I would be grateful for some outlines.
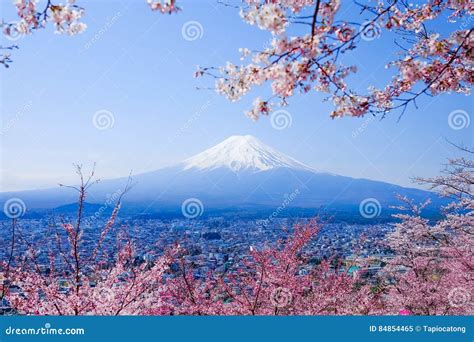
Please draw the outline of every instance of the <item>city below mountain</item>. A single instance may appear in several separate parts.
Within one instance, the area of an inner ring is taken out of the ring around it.
[[[272,213],[278,208],[289,211],[295,213],[318,213],[324,210],[359,212],[361,203],[372,202],[378,211],[390,212],[389,206],[401,204],[396,197],[397,193],[420,203],[430,197],[435,208],[443,202],[433,193],[417,189],[401,187],[393,184],[365,179],[359,179],[318,171],[266,145],[253,136],[232,136],[207,150],[172,166],[133,176],[133,186],[125,196],[122,208],[122,212],[146,215],[157,215],[169,213],[180,213],[183,202],[191,198],[198,199],[207,214],[227,212],[231,211],[240,215],[258,212]],[[57,211],[72,212],[78,194],[69,188],[50,189],[3,193],[0,194],[1,205],[11,198],[20,198],[26,205],[28,212]],[[127,182],[127,178],[103,180],[91,188],[87,201],[92,211],[115,199]]]

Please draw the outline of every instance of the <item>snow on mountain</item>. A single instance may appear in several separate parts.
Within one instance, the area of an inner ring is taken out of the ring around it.
[[[217,145],[178,164],[134,176],[134,185],[126,196],[127,208],[131,211],[157,211],[173,208],[179,211],[183,202],[190,198],[197,198],[204,203],[207,209],[216,208],[255,208],[266,207],[273,208],[281,206],[288,194],[297,193],[288,206],[302,208],[317,208],[329,206],[354,210],[358,213],[360,202],[369,199],[375,199],[383,208],[398,204],[395,194],[399,194],[423,203],[428,197],[439,204],[434,194],[417,189],[403,188],[394,184],[364,179],[358,179],[318,171],[264,144],[253,136],[244,136],[232,136]],[[58,188],[8,193],[0,193],[0,207],[11,198],[20,198],[29,209],[44,209],[60,207],[77,201],[77,193],[70,188]],[[102,181],[91,188],[88,198],[99,204],[103,203],[128,183],[127,177]]]
[[[227,168],[234,172],[249,171],[254,172],[271,170],[272,169],[285,167],[299,170],[314,171],[314,169],[270,147],[251,135],[247,135],[243,136],[235,135],[214,146],[209,149],[183,161],[180,165],[184,170],[190,170],[194,169],[201,170],[212,170],[220,168]]]

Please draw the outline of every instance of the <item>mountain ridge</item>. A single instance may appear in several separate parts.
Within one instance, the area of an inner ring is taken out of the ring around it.
[[[282,153],[263,143],[258,139],[250,135],[235,135],[226,139],[222,142],[198,154],[186,159],[177,165],[182,165],[183,170],[195,169],[204,170],[210,170],[225,166],[235,172],[246,170],[255,171],[265,171],[279,167],[284,167],[307,170],[316,170]]]
[[[253,136],[232,136],[220,143],[177,164],[134,176],[134,187],[127,193],[123,205],[140,210],[156,211],[166,207],[180,208],[182,203],[189,198],[198,198],[208,208],[217,208],[234,207],[247,208],[254,206],[279,207],[285,200],[285,195],[298,193],[286,206],[290,207],[313,208],[335,206],[348,207],[358,207],[361,202],[367,199],[374,199],[382,208],[397,204],[396,193],[421,202],[429,198],[439,205],[436,194],[423,190],[403,187],[390,183],[361,178],[354,178],[319,171],[263,143]],[[77,201],[77,193],[68,188],[52,189],[4,193],[0,193],[0,206],[12,197],[21,198],[30,209],[50,209]],[[88,201],[94,203],[104,203],[123,188],[127,182],[127,177],[101,181],[89,190]]]

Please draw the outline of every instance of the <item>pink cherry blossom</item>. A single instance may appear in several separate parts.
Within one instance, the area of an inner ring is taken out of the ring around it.
[[[158,11],[162,13],[170,14],[178,12],[180,9],[176,4],[176,0],[147,0],[147,2],[150,7],[153,11]]]
[[[399,108],[403,111],[422,94],[435,95],[450,92],[469,93],[472,85],[472,50],[473,40],[472,29],[460,29],[452,31],[446,38],[437,33],[429,34],[426,30],[429,21],[439,20],[445,12],[450,20],[460,20],[474,13],[474,7],[470,1],[429,1],[420,5],[406,6],[400,1],[360,4],[362,12],[372,16],[370,20],[360,24],[338,19],[341,2],[332,0],[320,1],[280,1],[276,2],[248,0],[244,2],[240,12],[244,21],[270,32],[274,38],[266,49],[250,53],[248,49],[243,48],[242,58],[248,64],[236,65],[229,63],[223,68],[199,68],[197,76],[210,75],[216,79],[216,91],[233,102],[239,100],[255,86],[269,83],[276,101],[258,99],[258,103],[266,103],[259,114],[257,103],[247,114],[253,119],[266,114],[277,106],[286,106],[289,99],[299,93],[306,93],[313,90],[327,93],[335,108],[330,117],[354,116],[359,117],[368,113],[384,115],[390,111]],[[395,69],[395,77],[381,89],[371,86],[367,95],[356,92],[347,82],[348,76],[357,71],[357,66],[345,66],[338,60],[341,55],[359,47],[369,27],[375,30],[372,34],[378,34],[379,28],[394,32],[401,35],[417,37],[411,45],[398,51],[399,58],[390,62],[387,67]],[[289,27],[295,27],[302,25],[308,28],[306,34],[289,36]],[[299,14],[305,10],[314,13],[310,16]]]

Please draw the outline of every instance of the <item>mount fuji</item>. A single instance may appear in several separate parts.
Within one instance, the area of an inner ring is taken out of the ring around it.
[[[179,211],[184,200],[197,197],[207,209],[224,210],[228,208],[243,211],[258,208],[277,208],[286,200],[286,208],[351,208],[358,211],[360,203],[367,199],[374,199],[384,208],[398,203],[396,197],[397,193],[419,202],[431,198],[434,204],[442,203],[434,193],[373,180],[353,178],[319,171],[286,155],[263,143],[252,135],[232,136],[213,147],[172,166],[133,176],[134,187],[126,194],[123,209],[136,212],[158,213],[165,211]],[[51,189],[4,193],[0,193],[0,205],[13,197],[22,199],[29,210],[48,210],[76,202],[77,194],[70,189],[56,188]],[[126,177],[102,181],[90,189],[88,202],[101,205],[124,187],[127,181]]]
[[[251,172],[266,171],[278,168],[287,168],[297,170],[313,171],[312,168],[266,145],[256,138],[250,135],[243,136],[232,136],[213,147],[186,160],[181,163],[183,170],[213,170],[221,168],[228,169],[236,173],[244,171],[253,171]]]

